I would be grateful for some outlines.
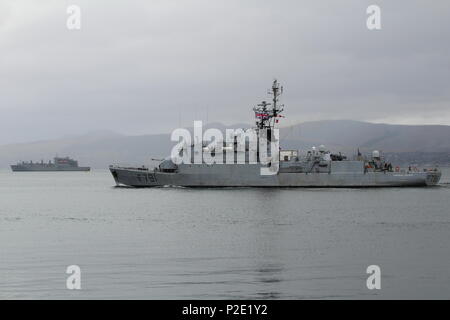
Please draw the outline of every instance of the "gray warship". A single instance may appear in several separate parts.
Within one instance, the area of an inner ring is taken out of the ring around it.
[[[82,167],[78,166],[78,161],[75,160],[68,157],[54,157],[54,162],[49,161],[47,162],[42,161],[40,162],[32,162],[34,161],[26,162],[20,162],[15,165],[11,165],[12,171],[17,172],[43,171],[90,171],[90,167]]]
[[[375,149],[369,156],[364,156],[358,150],[351,159],[340,153],[332,153],[323,146],[315,147],[304,151],[302,156],[298,150],[277,150],[271,153],[258,143],[256,153],[256,161],[250,161],[250,148],[244,139],[244,147],[239,146],[237,134],[228,142],[218,141],[214,144],[201,142],[185,143],[177,152],[181,155],[188,150],[190,161],[179,163],[171,156],[162,161],[154,168],[144,167],[124,167],[112,164],[109,168],[117,186],[144,187],[171,186],[190,187],[409,187],[432,186],[438,184],[442,174],[438,168],[420,168],[413,167],[401,168],[388,163],[380,152]],[[270,91],[272,102],[268,103],[264,101],[253,108],[256,120],[255,127],[244,132],[245,135],[250,131],[256,134],[258,140],[265,139],[270,142],[276,141],[275,127],[285,107],[279,104],[279,98],[284,88],[275,80]],[[218,161],[219,163],[208,163],[204,160],[206,153],[222,160],[228,159],[232,161]],[[261,161],[261,153],[267,152],[269,161]],[[194,156],[201,154],[201,162],[194,161]],[[200,144],[200,148],[195,144]]]

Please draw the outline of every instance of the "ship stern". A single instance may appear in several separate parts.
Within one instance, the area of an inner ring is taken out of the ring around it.
[[[441,171],[437,170],[431,170],[426,172],[426,177],[425,182],[427,186],[433,186],[438,184],[440,180],[442,175]]]

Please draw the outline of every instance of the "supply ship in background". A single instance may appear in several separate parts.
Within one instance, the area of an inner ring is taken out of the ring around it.
[[[78,161],[75,160],[68,157],[55,157],[53,162],[50,161],[46,162],[43,161],[39,162],[32,162],[34,161],[26,162],[20,162],[15,165],[11,165],[12,171],[17,172],[42,171],[90,171],[90,167],[82,167],[78,166]]]
[[[413,167],[401,168],[385,161],[380,151],[374,150],[370,156],[363,156],[358,150],[351,159],[340,153],[332,153],[323,146],[313,147],[301,156],[298,150],[279,150],[276,172],[274,168],[273,161],[265,164],[258,161],[254,163],[238,163],[238,152],[245,153],[244,158],[249,159],[248,148],[236,148],[236,138],[233,143],[219,142],[212,151],[209,142],[204,143],[198,148],[193,144],[185,148],[191,148],[193,155],[198,149],[203,155],[212,153],[224,159],[231,154],[235,161],[231,163],[218,163],[208,164],[203,161],[199,163],[185,163],[177,164],[170,158],[165,159],[155,168],[140,167],[134,168],[110,165],[110,170],[117,185],[137,187],[172,186],[195,187],[398,187],[427,186],[436,185],[441,177],[441,171],[436,168],[420,168]],[[264,138],[272,141],[277,137],[271,134],[280,117],[284,107],[277,102],[283,90],[275,79],[271,88],[272,102],[268,103],[264,101],[253,109],[256,120],[256,126],[252,129],[260,139],[264,134]],[[261,169],[272,170],[274,174],[262,175]]]

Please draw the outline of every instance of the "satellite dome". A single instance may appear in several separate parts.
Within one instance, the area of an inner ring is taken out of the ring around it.
[[[375,158],[380,158],[380,152],[378,150],[374,150],[372,153],[372,157]]]

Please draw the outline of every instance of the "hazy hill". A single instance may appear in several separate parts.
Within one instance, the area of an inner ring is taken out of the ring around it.
[[[354,153],[358,147],[363,152],[379,149],[389,154],[399,161],[409,161],[418,157],[417,161],[450,163],[450,126],[437,126],[433,125],[417,126],[378,124],[346,120],[307,122],[281,129],[282,147],[289,148],[303,149],[323,144],[333,151],[343,151],[349,154]],[[65,137],[49,141],[40,141],[28,143],[0,146],[0,168],[6,168],[11,164],[21,160],[45,161],[57,154],[61,156],[67,155],[78,159],[81,165],[89,165],[95,168],[105,168],[110,164],[116,163],[134,165],[148,164],[151,157],[160,158],[168,156],[173,145],[168,134],[131,136],[127,136],[108,131],[90,133],[85,135]],[[215,123],[207,126],[224,130],[226,126]],[[235,127],[248,127],[247,123],[231,126]]]
[[[285,139],[289,139],[299,140],[308,145],[315,144],[324,144],[331,148],[354,148],[358,147],[365,150],[379,149],[388,152],[443,152],[450,151],[450,126],[428,125],[417,126],[401,125],[375,124],[365,122],[346,120],[335,120],[331,121],[325,121],[307,122],[284,129],[282,133]]]

